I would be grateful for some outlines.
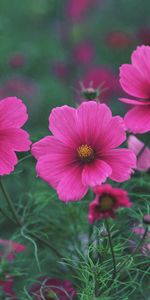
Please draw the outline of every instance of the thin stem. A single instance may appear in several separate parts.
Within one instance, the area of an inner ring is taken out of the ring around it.
[[[30,154],[28,155],[27,155],[22,158],[18,161],[18,164],[23,162],[25,160],[32,157],[32,155]]]
[[[113,279],[115,278],[117,273],[116,262],[114,250],[112,240],[110,229],[109,224],[107,219],[105,219],[105,224],[108,234],[109,243],[112,257],[113,265],[113,270],[114,268],[112,278]]]
[[[4,185],[2,177],[0,177],[0,186],[2,191],[4,195],[8,205],[11,211],[12,215],[13,216],[16,223],[19,227],[21,226],[21,222],[20,221],[17,213],[14,206],[12,201],[8,193],[7,192],[7,191]]]
[[[148,225],[145,229],[145,230],[141,239],[140,240],[140,241],[133,252],[131,256],[132,257],[135,255],[140,248],[144,241],[148,231]],[[117,271],[117,273],[121,271],[123,269],[124,265],[126,265],[130,259],[130,256],[122,265]]]
[[[3,210],[0,206],[0,211],[3,216],[7,218],[12,222],[14,222],[14,220]],[[16,225],[16,222],[15,223]]]
[[[57,251],[57,249],[53,247],[50,243],[39,236],[35,233],[31,232],[32,231],[27,230],[28,233],[32,235],[30,236],[32,236],[48,247],[59,257],[62,259],[62,258],[61,254]]]

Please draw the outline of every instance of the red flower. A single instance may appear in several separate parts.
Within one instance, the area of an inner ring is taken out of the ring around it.
[[[107,218],[110,217],[114,218],[115,216],[115,210],[119,208],[120,207],[129,207],[133,204],[129,201],[128,195],[126,191],[118,188],[114,188],[110,185],[109,184],[105,184],[96,187],[92,190],[95,192],[96,196],[94,200],[90,203],[89,207],[89,211],[88,218],[90,223],[94,223],[94,222],[103,218]]]
[[[53,279],[51,279],[45,276],[46,277],[39,278],[37,283],[33,284],[29,292],[30,292],[30,294],[33,298],[31,299],[37,300],[41,300],[43,299],[48,300],[52,300],[56,299],[65,300],[74,299],[76,296],[76,292],[73,287],[71,283],[67,280]]]

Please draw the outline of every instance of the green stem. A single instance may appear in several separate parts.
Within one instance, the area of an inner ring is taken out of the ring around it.
[[[39,236],[35,233],[32,232],[28,230],[26,231],[33,237],[38,240],[49,248],[59,257],[62,259],[62,257],[59,252],[58,252],[56,248],[53,247],[50,243]]]
[[[12,201],[8,193],[7,192],[7,191],[4,185],[2,177],[0,177],[0,186],[2,191],[4,195],[8,205],[11,211],[12,215],[14,218],[15,222],[19,227],[21,226],[21,222],[20,221],[17,213],[14,206]]]
[[[6,213],[0,206],[0,211],[3,216],[7,218],[12,222],[14,222],[14,220],[7,214]],[[16,225],[16,222],[15,223]]]
[[[25,160],[32,157],[32,155],[30,154],[22,158],[18,161],[18,164],[21,163]]]
[[[110,229],[109,224],[107,219],[105,219],[105,224],[108,234],[109,243],[112,257],[113,265],[113,273],[112,278],[113,280],[116,276],[117,272],[116,266],[116,262],[114,250],[112,240]]]
[[[148,231],[148,225],[145,229],[145,230],[141,239],[140,240],[140,241],[135,249],[132,254],[131,257],[133,257],[137,252],[140,248],[144,241]],[[121,267],[117,270],[117,273],[121,271],[123,269],[124,265],[126,265],[130,259],[130,257],[121,265],[123,266],[119,266]]]

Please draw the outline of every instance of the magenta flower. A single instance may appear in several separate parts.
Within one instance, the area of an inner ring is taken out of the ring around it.
[[[123,102],[128,103],[136,106],[130,110],[125,116],[124,120],[128,130],[134,133],[144,133],[150,131],[150,65],[149,61],[150,57],[150,46],[140,46],[132,53],[131,60],[131,64],[125,64],[120,67],[120,83],[124,91],[137,99],[131,99],[123,98],[119,99]]]
[[[135,154],[137,157],[137,164],[136,169],[140,171],[148,171],[150,167],[150,150],[147,146],[146,148],[143,142],[142,142],[134,136],[132,135],[130,135],[128,139],[128,148],[132,150]],[[139,158],[138,156],[139,154]]]
[[[93,190],[96,195],[94,200],[90,203],[89,207],[89,211],[88,218],[90,223],[94,223],[94,222],[104,218],[112,217],[113,219],[115,216],[115,211],[120,207],[129,207],[133,204],[129,201],[128,195],[126,191],[118,188],[113,188],[111,185],[107,184],[103,184],[105,185],[98,186],[93,189]]]
[[[114,95],[118,94],[118,93],[120,89],[118,81],[116,77],[109,68],[102,66],[98,67],[94,67],[87,71],[85,77],[81,79],[81,80],[86,88],[90,87],[92,82],[92,86],[94,89],[98,89],[99,85],[101,87],[100,90],[102,89],[102,91],[100,94],[100,101],[103,102],[107,101],[113,97]]]
[[[55,279],[51,279],[45,276],[46,277],[39,278],[37,283],[33,284],[29,292],[30,292],[30,294],[33,298],[31,299],[38,300],[43,300],[41,299],[49,300],[58,299],[65,300],[74,299],[76,296],[77,295],[70,281],[66,280]]]
[[[27,112],[26,111],[26,107],[22,102],[21,100],[16,98],[17,97],[9,97],[0,101],[0,130],[1,134],[0,149],[0,175],[10,174],[14,169],[14,167],[17,163],[18,160],[15,151],[29,151],[31,142],[29,140],[29,136],[27,132],[20,127],[24,125],[24,124],[28,118]]]
[[[124,142],[126,138],[123,121],[119,116],[113,117],[109,108],[104,104],[100,104],[94,101],[83,102],[77,109],[68,106],[64,106],[53,109],[49,118],[49,128],[53,135],[54,136],[48,136],[33,145],[32,150],[33,156],[38,160],[36,168],[38,176],[44,180],[50,185],[57,190],[59,198],[64,201],[73,201],[81,199],[87,192],[89,187],[93,187],[102,183],[109,177],[113,180],[121,182],[129,179],[132,172],[132,168],[135,167],[136,158],[133,152],[128,149],[114,149]]]

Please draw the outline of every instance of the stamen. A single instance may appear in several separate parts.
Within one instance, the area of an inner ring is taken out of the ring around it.
[[[110,196],[108,195],[104,195],[106,196],[102,196],[100,199],[99,206],[101,211],[106,211],[111,210],[114,203],[114,199]]]
[[[88,163],[94,160],[94,151],[90,145],[89,147],[86,143],[85,145],[81,145],[77,150],[78,156],[82,162]]]

